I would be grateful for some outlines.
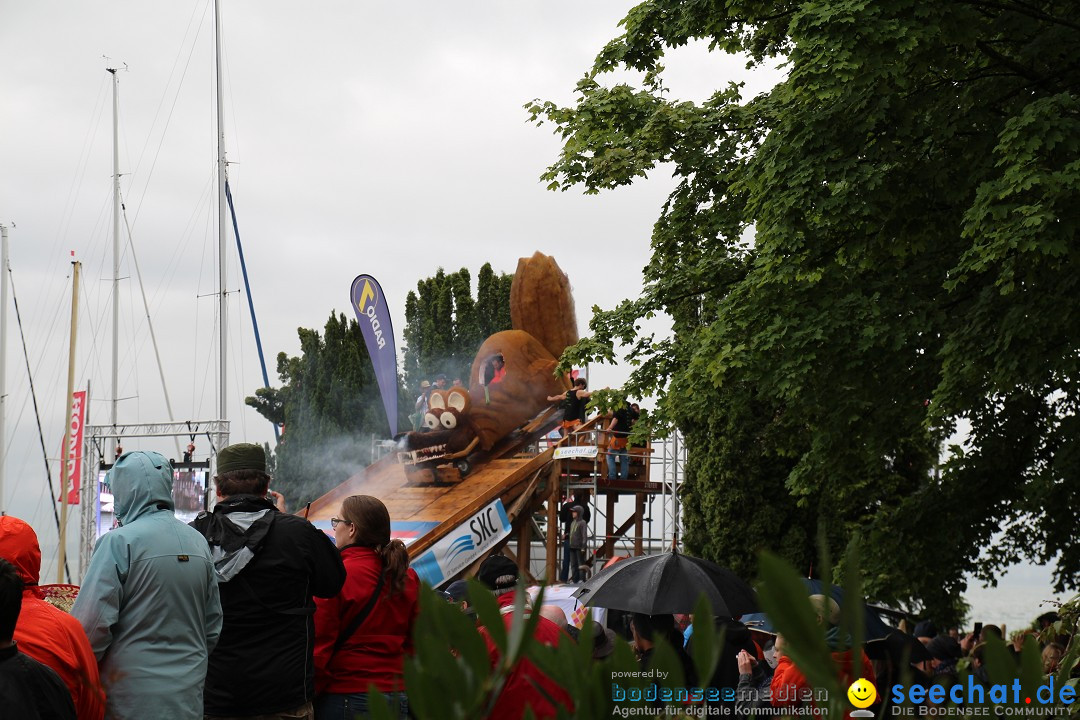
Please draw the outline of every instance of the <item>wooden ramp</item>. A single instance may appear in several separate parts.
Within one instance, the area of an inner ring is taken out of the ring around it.
[[[534,495],[545,490],[547,475],[544,471],[552,461],[554,446],[540,453],[530,450],[539,438],[551,431],[558,423],[562,413],[550,409],[505,439],[489,453],[474,456],[473,470],[463,479],[453,484],[411,483],[393,454],[383,458],[313,502],[308,511],[308,519],[318,527],[330,532],[330,518],[339,515],[342,501],[350,495],[361,494],[376,496],[387,506],[393,525],[393,534],[406,542],[411,559],[415,559],[491,503],[500,499],[505,509],[527,505],[515,502],[524,494]]]

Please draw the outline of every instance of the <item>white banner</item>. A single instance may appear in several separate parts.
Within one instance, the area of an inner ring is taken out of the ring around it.
[[[577,458],[595,458],[598,453],[598,446],[568,446],[556,448],[554,454],[554,459]]]
[[[436,587],[455,575],[481,557],[510,533],[511,525],[501,499],[496,499],[464,521],[460,526],[446,535],[410,564],[422,581]]]

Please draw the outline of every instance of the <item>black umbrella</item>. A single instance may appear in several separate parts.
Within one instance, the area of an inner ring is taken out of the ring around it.
[[[912,664],[931,659],[931,653],[919,640],[908,634],[898,630],[894,630],[882,638],[874,639],[866,642],[866,654],[870,659],[881,660],[887,657],[891,659],[895,668],[903,668],[906,662]]]
[[[706,560],[685,555],[673,551],[621,561],[603,570],[582,585],[573,595],[581,600],[584,604],[652,615],[693,612],[699,596],[704,593],[712,606],[714,616],[733,617],[757,610],[756,596],[751,587],[731,571]]]

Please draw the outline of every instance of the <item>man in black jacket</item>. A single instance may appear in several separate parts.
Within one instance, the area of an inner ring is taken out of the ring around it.
[[[227,447],[219,453],[216,480],[218,502],[212,513],[203,513],[191,524],[208,539],[217,572],[224,621],[219,642],[210,656],[204,694],[204,712],[208,718],[236,718],[256,716],[294,720],[313,719],[314,669],[312,654],[314,638],[313,597],[328,598],[339,593],[346,575],[339,553],[330,539],[304,519],[283,513],[267,498],[269,477],[265,470],[265,453],[260,445],[243,443]]]
[[[563,557],[560,575],[560,582],[567,583],[571,575],[570,531],[573,520],[573,509],[576,505],[581,508],[581,517],[586,524],[590,521],[589,496],[587,491],[576,491],[572,497],[568,498],[559,511],[559,518],[562,524],[562,531]],[[588,561],[588,557],[581,557],[578,563]],[[579,571],[576,567],[575,574]]]

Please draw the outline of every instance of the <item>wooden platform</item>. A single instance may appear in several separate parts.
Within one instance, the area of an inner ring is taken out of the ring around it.
[[[459,482],[451,484],[410,483],[403,468],[392,454],[383,458],[313,502],[308,513],[308,519],[322,526],[332,517],[339,515],[342,501],[350,495],[362,494],[375,496],[384,502],[394,523],[438,523],[408,544],[410,557],[414,558],[455,528],[465,519],[496,498],[501,498],[507,508],[532,484],[535,492],[544,486],[530,483],[551,463],[554,447],[538,454],[528,452],[528,448],[558,424],[558,413],[545,413],[524,428],[508,437],[487,454],[477,457],[471,472]]]
[[[492,451],[468,457],[474,468],[462,480],[441,484],[408,476],[393,454],[378,461],[313,502],[306,517],[318,526],[330,533],[329,518],[340,515],[342,501],[350,495],[363,494],[379,497],[388,508],[396,536],[406,541],[411,561],[417,559],[460,527],[467,520],[496,499],[500,499],[514,531],[494,548],[512,555],[527,574],[531,540],[542,539],[547,547],[546,577],[555,577],[559,525],[557,514],[561,490],[594,488],[593,469],[599,469],[600,477],[595,478],[595,488],[607,501],[607,524],[601,557],[610,557],[615,539],[635,528],[635,554],[640,554],[646,495],[663,491],[660,484],[649,480],[651,445],[633,448],[629,479],[606,482],[606,440],[603,432],[597,437],[590,431],[603,426],[604,418],[593,418],[584,425],[574,440],[600,440],[598,461],[576,458],[554,459],[555,450],[568,441],[564,439],[549,446],[538,442],[558,425],[562,414],[553,407],[501,441]],[[613,527],[615,497],[625,494],[636,496],[636,511],[621,528]],[[535,512],[545,512],[547,520],[547,537],[536,537],[530,519]],[[508,552],[507,542],[517,539],[517,555]]]

